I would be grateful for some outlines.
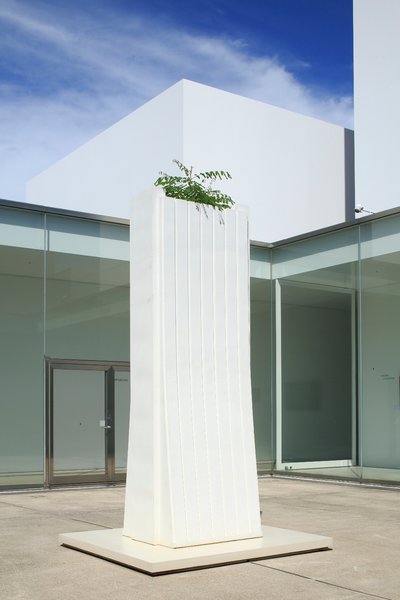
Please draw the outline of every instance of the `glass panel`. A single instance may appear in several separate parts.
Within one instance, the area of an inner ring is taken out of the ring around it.
[[[303,285],[282,285],[282,370],[283,378],[282,393],[282,459],[283,463],[346,460],[352,460],[352,433],[351,429],[352,415],[352,294]]]
[[[46,354],[54,358],[94,360],[129,361],[129,228],[125,226],[69,218],[47,217],[48,236],[46,300],[47,304],[46,325]]]
[[[272,316],[270,266],[270,250],[259,247],[252,247],[250,269],[251,273],[250,286],[251,343],[251,367],[253,411],[257,464],[259,472],[271,471],[275,460],[273,439],[274,425],[272,402],[272,332],[271,323]]]
[[[398,215],[361,225],[361,270],[362,292],[361,308],[362,342],[361,351],[363,404],[362,409],[362,450],[363,478],[368,479],[400,481],[400,317],[400,219]]]
[[[273,279],[282,278],[292,278],[309,282],[324,283],[331,285],[339,285],[343,287],[354,287],[354,268],[344,268],[348,265],[355,264],[358,259],[358,229],[354,227],[333,233],[328,234],[273,249],[272,275]]]
[[[254,278],[263,279],[271,279],[271,250],[263,247],[251,246],[250,251],[250,277]]]
[[[44,239],[43,218],[41,214],[25,211],[0,208],[0,374],[1,386],[0,393],[1,421],[2,425],[0,439],[0,486],[43,484],[44,451],[43,446],[43,335],[44,285],[43,281],[44,263]]]
[[[114,418],[115,440],[115,472],[126,472],[128,443],[129,421],[130,399],[130,375],[129,371],[119,371],[115,370],[115,393],[114,400],[115,414]]]
[[[356,295],[358,256],[358,229],[355,227],[274,249],[273,253],[272,276],[280,279],[280,304],[277,308],[279,327],[277,345],[277,371],[280,375],[281,395],[277,398],[280,423],[280,468],[301,470],[315,474],[350,477],[360,477],[360,470],[357,465],[356,349]]]
[[[92,371],[53,369],[53,418],[54,428],[53,471],[55,476],[94,474],[105,474],[105,371]]]

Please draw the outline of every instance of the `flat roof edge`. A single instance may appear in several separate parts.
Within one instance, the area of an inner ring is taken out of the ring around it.
[[[370,222],[393,215],[400,215],[400,206],[346,221],[329,226],[272,242],[265,242],[257,240],[250,240],[250,244],[256,247],[273,248],[294,243],[356,226],[359,224]],[[74,218],[79,218],[83,219],[122,225],[130,225],[129,219],[120,218],[104,215],[100,215],[40,205],[17,201],[13,201],[0,198],[0,207],[20,209]]]
[[[260,247],[273,248],[294,243],[338,231],[356,226],[360,224],[374,221],[394,215],[400,215],[400,206],[373,213],[347,221],[342,222],[329,226],[280,240],[272,242],[263,242],[255,240],[251,240],[251,245]]]
[[[33,212],[39,212],[56,215],[89,220],[112,223],[114,224],[129,225],[129,219],[126,219],[109,216],[70,210],[28,203],[27,202],[13,201],[0,198],[0,206],[10,208],[29,210]]]

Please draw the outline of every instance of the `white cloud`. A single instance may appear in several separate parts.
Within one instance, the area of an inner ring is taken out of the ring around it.
[[[27,180],[85,141],[170,85],[184,77],[346,126],[352,127],[352,99],[307,88],[275,57],[253,56],[242,41],[194,34],[142,18],[129,16],[124,20],[115,14],[107,14],[100,10],[91,14],[57,13],[45,3],[30,3],[3,0],[0,10],[0,21],[5,32],[0,39],[0,53],[9,59],[9,69],[16,76],[0,84],[0,131],[0,197],[18,200],[24,200],[24,185]]]

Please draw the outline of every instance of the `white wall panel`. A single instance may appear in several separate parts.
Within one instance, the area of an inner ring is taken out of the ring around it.
[[[355,110],[355,151],[356,201],[369,210],[374,212],[396,207],[400,204],[398,158],[400,150],[400,118],[399,114],[400,96],[400,0],[354,0],[354,88]]]
[[[351,183],[353,179],[352,150],[352,132],[335,125],[231,93],[195,83],[184,81],[183,86],[183,161],[201,170],[218,169],[228,170],[234,179],[221,183],[221,187],[238,202],[249,207],[250,229],[250,240],[272,242],[354,218],[354,198]]]
[[[181,157],[182,139],[182,93],[179,85],[170,88],[111,126],[29,181],[26,190],[26,200],[30,203],[121,218],[130,218],[130,202],[134,194],[148,188],[154,182],[160,170],[170,170],[172,158]]]

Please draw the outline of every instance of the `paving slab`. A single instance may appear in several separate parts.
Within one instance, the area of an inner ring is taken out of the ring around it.
[[[58,540],[59,533],[117,528],[123,525],[124,487],[39,491],[24,493],[0,494],[0,600],[108,599],[119,600],[176,599],[259,600],[369,600],[376,598],[387,600],[400,600],[400,489],[384,489],[272,477],[259,480],[263,524],[328,536],[334,538],[334,549],[330,551],[258,561],[161,576],[155,578],[104,560],[60,546]]]

